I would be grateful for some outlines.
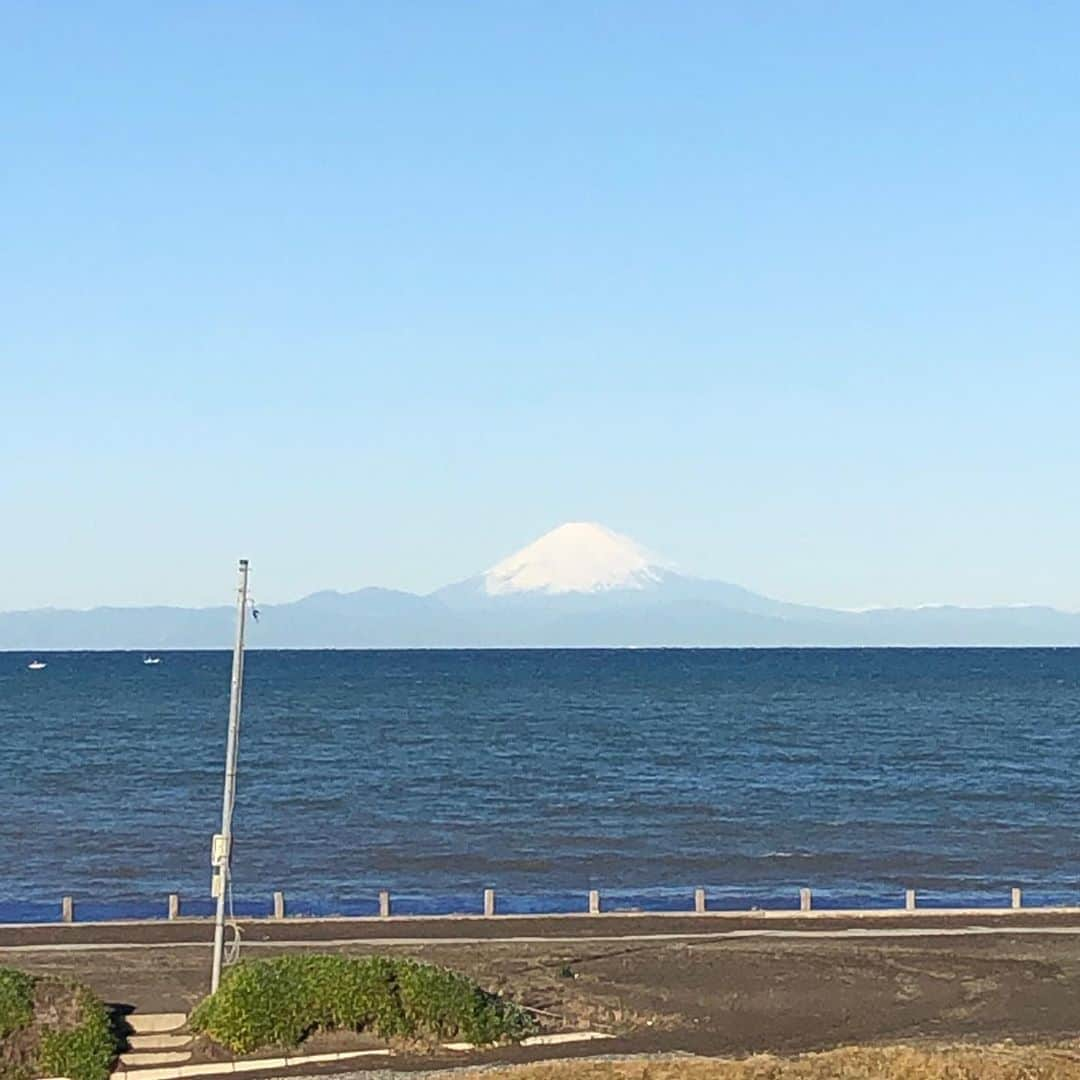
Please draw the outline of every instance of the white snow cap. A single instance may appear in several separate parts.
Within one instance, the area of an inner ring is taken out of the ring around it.
[[[525,592],[562,593],[589,593],[617,589],[644,589],[660,581],[665,568],[661,562],[631,539],[595,523],[574,522],[561,525],[497,564],[484,574],[484,587],[487,595],[506,595]]]

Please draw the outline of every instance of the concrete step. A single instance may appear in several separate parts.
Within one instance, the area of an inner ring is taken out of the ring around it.
[[[121,1055],[119,1059],[121,1065],[128,1069],[136,1069],[178,1064],[188,1061],[191,1057],[191,1053],[188,1049],[178,1051],[150,1052],[130,1052]]]
[[[534,1036],[522,1039],[520,1045],[525,1046],[550,1046],[588,1041],[603,1040],[614,1038],[611,1034],[593,1031],[569,1032]]]
[[[191,1034],[145,1034],[128,1036],[128,1046],[131,1051],[157,1051],[174,1050],[186,1047],[190,1045],[192,1038]]]
[[[615,1038],[612,1034],[592,1031],[568,1032],[534,1036],[523,1039],[519,1045],[526,1046],[549,1046]],[[442,1043],[444,1049],[455,1051],[465,1051],[479,1049],[476,1045],[469,1042]]]
[[[184,1025],[187,1019],[186,1013],[140,1013],[135,1011],[125,1017],[126,1022],[137,1035],[150,1034],[157,1034],[175,1031]]]

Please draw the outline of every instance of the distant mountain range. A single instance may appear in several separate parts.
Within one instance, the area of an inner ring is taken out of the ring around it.
[[[250,626],[248,641],[252,648],[357,648],[765,646],[1080,645],[1080,615],[1039,606],[982,608],[935,607],[847,612],[777,601],[732,584],[680,575],[628,538],[592,523],[568,523],[550,532],[481,575],[423,595],[378,588],[342,593],[326,590],[293,602],[262,607],[260,620]],[[27,651],[102,649],[164,650],[229,648],[233,634],[232,606],[197,609],[166,607],[102,607],[84,611],[49,609],[0,613],[0,649]]]

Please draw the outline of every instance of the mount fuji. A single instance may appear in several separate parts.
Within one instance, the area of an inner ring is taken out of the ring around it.
[[[248,628],[252,648],[656,647],[1014,645],[1080,645],[1080,615],[1043,607],[881,609],[855,613],[781,602],[731,583],[688,577],[629,538],[596,523],[574,522],[559,526],[478,575],[423,595],[378,588],[350,592],[322,591],[293,602],[263,607],[261,620]],[[227,648],[231,640],[233,612],[230,606],[203,609],[106,607],[82,611],[48,609],[0,613],[0,650],[136,649],[141,650]]]
[[[553,596],[575,592],[593,593],[617,589],[643,589],[656,586],[662,579],[666,569],[661,561],[629,538],[594,523],[567,523],[553,530],[496,565],[483,575],[484,589],[488,596],[503,596],[531,592],[542,592]]]

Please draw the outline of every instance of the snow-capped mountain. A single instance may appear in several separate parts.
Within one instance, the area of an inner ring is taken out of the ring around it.
[[[618,589],[643,589],[658,585],[667,570],[656,557],[631,539],[596,523],[572,522],[561,525],[495,565],[483,575],[483,587],[488,596],[500,596],[522,593],[541,593],[552,595],[571,593],[593,593]]]
[[[1039,607],[967,609],[951,607],[845,612],[785,603],[733,584],[685,576],[631,539],[596,523],[574,522],[559,526],[478,575],[423,596],[375,587],[342,594],[328,589],[291,603],[261,606],[262,619],[248,629],[252,648],[366,648],[743,646],[1080,645],[1080,615]],[[88,611],[43,610],[0,613],[0,650],[146,649],[228,649],[232,635],[232,607],[213,608],[99,608]]]

